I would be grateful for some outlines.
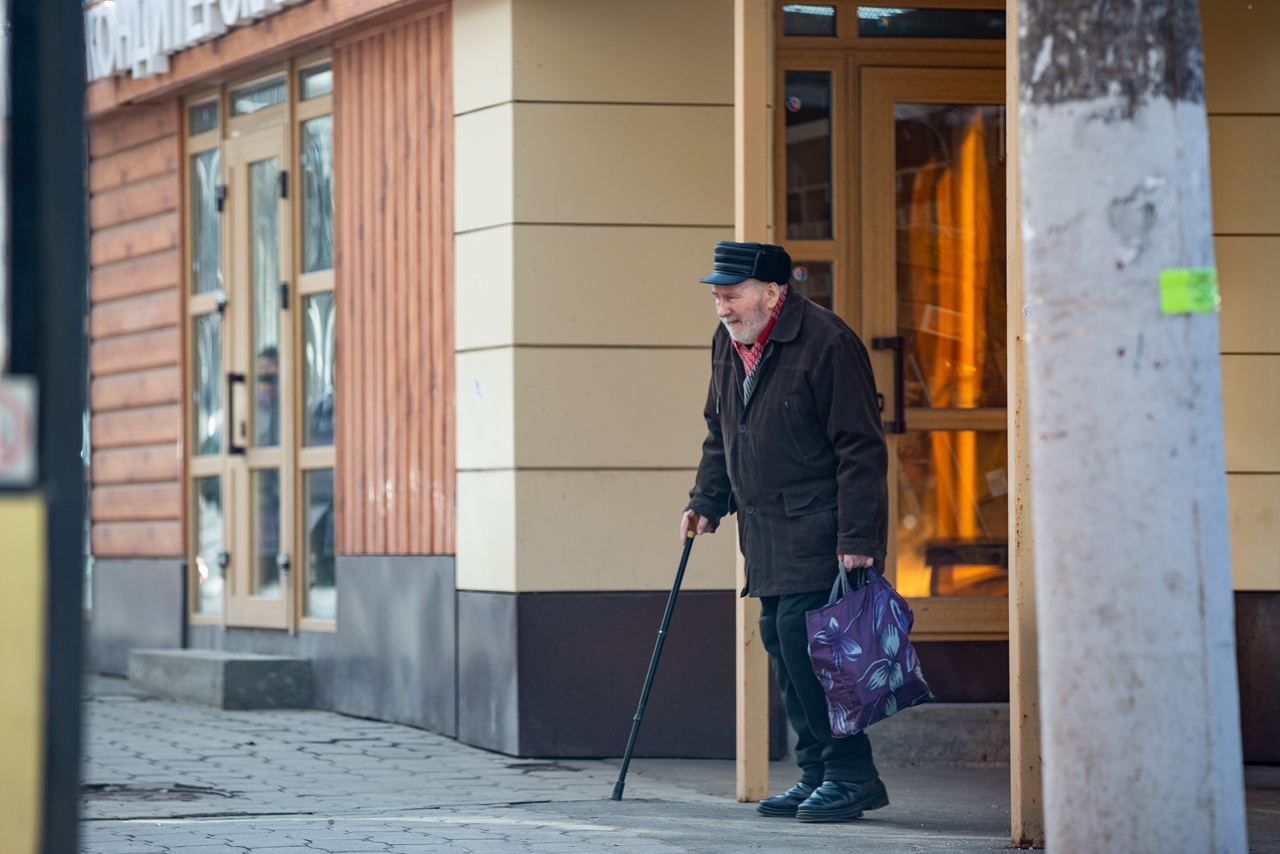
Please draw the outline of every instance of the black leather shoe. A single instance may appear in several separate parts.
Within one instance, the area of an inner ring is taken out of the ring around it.
[[[802,783],[798,784],[782,794],[770,797],[760,801],[757,807],[757,814],[774,817],[796,817],[798,806],[808,798],[815,791],[814,787]]]
[[[796,817],[803,822],[833,822],[860,818],[864,811],[877,809],[889,805],[889,799],[883,782],[878,777],[862,783],[824,781],[796,810]]]

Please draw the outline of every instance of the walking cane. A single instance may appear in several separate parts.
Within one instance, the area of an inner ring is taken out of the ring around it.
[[[644,685],[623,760],[619,777],[613,791],[612,800],[617,801],[621,800],[626,776],[634,747],[668,629],[697,528],[698,516],[693,514],[690,518],[690,525],[685,542],[681,559],[669,597]]]

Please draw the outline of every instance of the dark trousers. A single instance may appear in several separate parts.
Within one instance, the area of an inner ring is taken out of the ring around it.
[[[827,605],[829,594],[826,590],[807,593],[761,597],[760,627],[763,644],[769,655],[789,721],[798,735],[796,760],[802,771],[801,782],[815,787],[825,780],[844,782],[863,782],[879,776],[874,763],[869,739],[864,731],[853,736],[838,738],[832,736],[823,689],[813,671],[808,653],[808,637],[804,612]]]

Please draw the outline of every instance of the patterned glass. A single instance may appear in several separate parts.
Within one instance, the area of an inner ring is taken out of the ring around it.
[[[252,302],[252,340],[254,360],[252,375],[253,400],[252,411],[252,434],[255,446],[263,447],[279,445],[280,400],[278,386],[280,312],[279,245],[279,208],[278,161],[273,158],[251,164],[249,169],[250,217],[250,266]]]
[[[255,470],[252,474],[253,494],[253,536],[256,573],[255,584],[257,596],[278,599],[281,595],[281,581],[278,557],[280,550],[280,476],[278,468]]]
[[[193,341],[192,413],[194,449],[195,455],[217,455],[221,449],[223,415],[222,408],[221,325],[222,315],[215,313],[197,316],[194,324]]]
[[[308,446],[333,444],[334,407],[334,300],[331,292],[305,298],[304,302],[303,385],[305,412],[303,444]]]
[[[193,479],[196,552],[196,582],[197,586],[196,611],[202,614],[218,615],[222,613],[224,585],[224,572],[220,558],[223,547],[223,524],[222,501],[220,476]]]
[[[785,75],[785,116],[787,237],[792,240],[811,239],[830,239],[833,233],[832,144],[832,74],[825,71],[787,71]]]
[[[305,612],[308,616],[325,619],[334,619],[336,615],[335,560],[334,535],[334,476],[332,470],[316,470],[305,473],[304,493],[305,503],[305,565],[307,574],[306,585]]]
[[[898,439],[898,547],[896,588],[905,596],[1007,596],[1008,586],[1008,507],[1007,436],[1005,431],[912,431]]]
[[[332,269],[334,250],[333,221],[333,178],[332,115],[326,115],[302,123],[300,165],[301,165],[302,259],[304,273]]]
[[[221,287],[220,259],[221,231],[220,217],[217,208],[217,191],[221,183],[220,150],[215,148],[192,156],[190,160],[190,194],[191,254],[193,293],[200,294],[215,291]]]

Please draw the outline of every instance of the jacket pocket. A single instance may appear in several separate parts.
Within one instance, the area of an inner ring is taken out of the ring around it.
[[[836,555],[838,503],[838,490],[836,481],[832,479],[783,489],[783,502],[791,557],[795,562],[817,558],[828,557],[834,561]]]
[[[799,394],[791,394],[783,399],[783,417],[792,440],[804,460],[809,461],[821,452],[825,437],[820,432],[814,413]]]

